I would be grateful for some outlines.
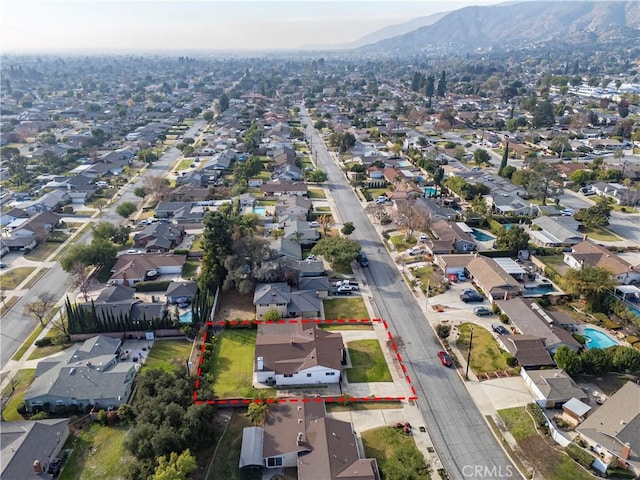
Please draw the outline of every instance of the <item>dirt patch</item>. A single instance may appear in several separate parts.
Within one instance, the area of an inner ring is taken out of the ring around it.
[[[220,297],[220,304],[214,317],[214,321],[239,320],[251,320],[255,319],[255,308],[253,304],[253,294],[240,295],[236,292],[223,292]]]

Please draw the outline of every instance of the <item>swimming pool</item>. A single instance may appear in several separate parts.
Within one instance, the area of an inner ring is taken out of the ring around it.
[[[179,318],[179,322],[182,323],[192,323],[192,311],[190,310],[180,314]]]
[[[259,216],[261,217],[265,217],[266,215],[266,211],[267,211],[266,207],[262,207],[256,206],[254,207],[253,208],[253,212]]]
[[[424,193],[426,197],[431,197],[435,196],[437,192],[437,188],[435,187],[425,187],[424,189]]]
[[[476,240],[484,242],[484,241],[488,241],[495,240],[495,237],[492,236],[485,233],[474,228],[472,230],[472,234]]]
[[[640,308],[639,308],[635,306],[628,306],[629,310],[637,316],[640,316]]]
[[[585,328],[581,334],[586,338],[586,347],[589,349],[593,348],[597,348],[604,349],[613,346],[618,345],[618,343],[606,334],[595,329],[589,328]]]
[[[553,285],[549,284],[545,284],[532,287],[525,287],[524,296],[542,295],[557,291]]]

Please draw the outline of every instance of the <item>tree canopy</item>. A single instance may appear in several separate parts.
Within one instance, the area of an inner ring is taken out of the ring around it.
[[[587,306],[590,310],[595,312],[606,311],[609,296],[615,285],[611,272],[604,268],[586,264],[580,269],[572,269],[567,272],[564,277],[565,289],[569,294],[580,296],[585,298]]]
[[[325,259],[334,265],[348,265],[357,258],[361,248],[358,242],[349,239],[338,237],[324,237],[318,241],[311,251],[314,254],[319,255],[323,255]]]
[[[511,251],[516,252],[520,250],[524,250],[528,248],[528,244],[530,237],[526,231],[520,227],[514,226],[508,229],[504,228],[498,233],[496,240],[496,247],[501,250]]]

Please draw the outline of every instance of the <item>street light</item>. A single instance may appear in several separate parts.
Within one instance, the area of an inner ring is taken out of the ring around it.
[[[472,327],[471,329],[470,334],[469,346],[467,358],[467,363],[466,368],[465,379],[467,380],[469,379],[468,375],[469,371],[470,360],[472,347],[473,335],[474,331]]]

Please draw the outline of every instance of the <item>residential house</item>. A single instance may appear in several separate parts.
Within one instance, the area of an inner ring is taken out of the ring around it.
[[[135,297],[135,290],[129,286],[121,285],[111,285],[103,290],[96,299],[78,305],[88,311],[95,312],[97,318],[103,320],[107,318],[119,319],[120,318],[127,319],[134,322],[139,321],[143,322],[158,319],[164,318],[167,313],[166,307],[164,303],[157,302],[147,303]]]
[[[297,181],[301,181],[303,178],[302,170],[298,166],[289,164],[285,164],[276,168],[272,173],[271,178],[275,180],[282,180],[290,182]]]
[[[459,218],[459,213],[460,212],[451,207],[456,203],[452,200],[446,203],[446,199],[420,198],[414,204],[415,208],[425,213],[424,214],[433,219],[455,220]]]
[[[0,454],[0,478],[15,480],[26,480],[47,479],[52,478],[46,473],[50,463],[58,457],[63,449],[69,436],[69,418],[57,418],[31,421],[3,422],[0,434],[0,443],[1,447]]]
[[[501,311],[509,317],[512,326],[518,333],[542,339],[545,347],[551,355],[555,355],[555,353],[560,346],[564,346],[576,352],[582,347],[573,337],[570,332],[559,326],[553,317],[553,313],[545,311],[534,299],[517,297],[506,300],[496,300],[496,304],[500,307]]]
[[[256,317],[261,320],[265,313],[276,310],[281,318],[292,317],[321,318],[323,313],[322,302],[318,297],[314,291],[292,291],[291,287],[285,282],[280,282],[276,283],[258,283],[255,288],[253,302],[256,308]]]
[[[198,290],[197,283],[194,281],[174,281],[169,284],[165,293],[168,304],[175,304],[185,302],[192,302],[196,295]]]
[[[475,254],[455,254],[451,255],[434,255],[434,264],[438,266],[443,272],[445,276],[452,274],[464,274],[467,267],[471,260],[475,258]]]
[[[562,405],[563,415],[562,415],[564,420],[574,425],[578,425],[584,421],[592,409],[590,405],[578,399],[579,398],[572,397],[571,399]]]
[[[31,217],[18,219],[8,225],[4,228],[3,236],[11,238],[28,237],[37,239],[35,241],[41,241],[60,224],[60,216],[48,211],[37,213]]]
[[[619,283],[625,285],[640,282],[640,265],[633,265],[606,248],[588,241],[584,241],[572,247],[572,251],[564,253],[564,263],[575,269],[580,269],[585,265],[595,266],[608,269],[612,274],[614,279]]]
[[[21,208],[27,211],[30,215],[38,212],[51,211],[59,211],[63,206],[69,202],[69,196],[65,191],[59,190],[55,190],[46,193],[38,199],[26,202],[20,205]]]
[[[312,208],[312,201],[306,197],[296,196],[287,196],[278,198],[275,207],[275,212],[277,217],[280,218],[287,216],[291,218],[295,218],[301,221],[306,220],[307,216],[310,212]]]
[[[240,207],[253,207],[256,201],[257,201],[256,196],[252,193],[244,193],[240,195],[239,195],[238,199],[239,201]]]
[[[298,242],[304,246],[314,245],[320,238],[320,234],[317,229],[309,226],[309,222],[296,220],[284,222],[284,234],[283,238]]]
[[[294,385],[336,384],[340,381],[342,367],[346,364],[346,354],[341,334],[337,332],[330,332],[320,329],[316,326],[303,324],[299,322],[286,322],[284,323],[262,323],[258,325],[255,349],[255,373],[257,382],[271,384],[279,387]]]
[[[308,256],[306,259],[298,261],[290,257],[286,257],[282,260],[284,264],[297,272],[299,277],[316,277],[325,275],[324,261],[320,258],[310,259]]]
[[[301,275],[298,279],[298,289],[302,291],[313,291],[320,298],[326,298],[328,297],[331,286],[329,277],[325,276],[307,276]]]
[[[271,241],[270,248],[276,252],[280,256],[288,257],[294,260],[298,260],[298,261],[302,259],[302,248],[299,242],[293,240],[282,238],[278,238]]]
[[[563,247],[575,245],[583,241],[584,235],[578,231],[578,227],[582,224],[571,217],[556,217],[542,216],[533,220],[532,224],[537,226],[540,230],[532,229],[529,233],[533,244],[543,247]]]
[[[209,161],[207,167],[214,170],[228,170],[232,162],[235,158],[235,152],[228,150],[223,151],[223,152],[213,155]]]
[[[526,369],[522,368],[520,374],[529,389],[536,398],[536,402],[543,408],[559,408],[564,404],[574,398],[580,400],[588,401],[588,395],[574,382],[572,378],[561,369]]]
[[[501,267],[495,259],[476,255],[467,266],[467,271],[471,276],[477,285],[488,297],[490,301],[520,296],[524,294],[524,287],[510,274]]]
[[[147,252],[167,252],[174,248],[182,242],[184,235],[184,228],[181,226],[174,225],[163,222],[158,222],[145,227],[141,232],[134,234],[134,246],[140,248],[146,248]]]
[[[593,467],[604,473],[607,468],[618,466],[629,469],[638,477],[640,472],[640,385],[630,380],[610,397],[585,420],[576,430],[594,453],[600,457]]]
[[[474,237],[470,234],[470,230],[466,225],[445,220],[436,220],[430,224],[429,229],[434,238],[429,238],[426,243],[427,248],[434,254],[468,253],[476,250],[477,248]]]
[[[159,218],[173,218],[177,212],[183,213],[185,211],[190,211],[195,202],[177,201],[173,201],[171,202],[160,202],[156,207],[154,213],[154,217]]]
[[[111,271],[112,273],[109,282],[112,285],[119,285],[132,286],[136,283],[147,280],[156,279],[159,275],[168,274],[181,274],[186,259],[186,255],[163,254],[157,253],[148,253],[146,254],[126,254],[120,255]]]
[[[640,191],[626,187],[618,183],[597,182],[591,186],[597,194],[614,200],[616,204],[624,206],[634,206],[640,204]]]
[[[497,337],[503,348],[511,354],[516,359],[523,370],[527,368],[538,368],[555,365],[541,338],[528,335],[501,335]]]
[[[532,215],[534,210],[531,204],[522,199],[521,197],[516,194],[508,193],[496,193],[483,196],[489,208],[495,213],[503,215],[524,216],[528,216]]]
[[[280,468],[292,467],[297,468],[297,478],[301,480],[380,480],[380,473],[375,459],[362,458],[355,434],[350,423],[327,417],[324,401],[316,402],[309,398],[299,398],[296,402],[278,403],[269,408],[264,425],[259,427],[248,427],[244,429],[240,455],[239,468],[253,467]]]
[[[308,196],[308,189],[306,184],[302,182],[287,183],[273,182],[269,182],[260,186],[260,189],[263,193],[264,196],[281,196],[285,195]]]
[[[79,346],[69,348],[61,355],[42,360],[37,365],[34,380],[25,395],[25,406],[29,412],[48,409],[52,411],[63,407],[67,408],[73,405],[81,411],[92,405],[102,408],[116,408],[120,405],[128,402],[136,372],[136,362],[118,362],[121,340],[99,335],[85,341]]]

